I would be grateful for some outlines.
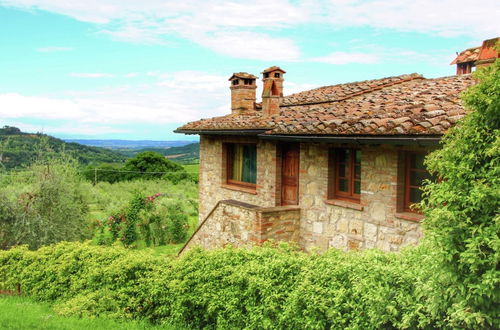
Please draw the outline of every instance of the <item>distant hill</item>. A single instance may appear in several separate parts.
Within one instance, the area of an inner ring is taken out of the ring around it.
[[[199,150],[200,146],[198,142],[181,146],[166,148],[152,148],[130,149],[118,149],[117,151],[128,157],[132,157],[141,152],[146,151],[153,151],[161,154],[165,156],[169,159],[176,162],[186,164],[195,163],[199,163]]]
[[[47,147],[49,150],[43,152],[59,152],[63,150],[77,159],[83,164],[104,162],[109,163],[124,162],[127,157],[122,154],[112,150],[96,147],[87,146],[73,142],[67,143],[60,139],[47,135],[39,133],[34,134],[30,133],[26,133],[15,127],[5,126],[0,129],[0,168],[4,167],[8,169],[27,166],[35,159],[40,147],[40,143],[44,137],[47,139]]]
[[[89,146],[93,146],[112,149],[133,149],[156,148],[166,148],[173,147],[182,146],[195,142],[193,141],[164,141],[142,140],[121,140],[115,139],[110,140],[88,139],[63,139],[68,142],[73,142]]]

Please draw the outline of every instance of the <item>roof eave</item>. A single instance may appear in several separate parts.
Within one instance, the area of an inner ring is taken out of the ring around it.
[[[419,136],[413,135],[403,136],[405,135],[391,136],[340,136],[318,135],[289,135],[267,134],[261,134],[258,138],[266,140],[277,140],[291,142],[319,142],[332,143],[355,144],[361,145],[362,144],[382,144],[405,145],[430,146],[436,146],[438,145],[442,135],[425,135]]]
[[[217,130],[205,130],[201,129],[197,130],[185,129],[176,129],[173,133],[180,133],[190,135],[249,135],[256,136],[263,133],[269,129],[239,129]]]

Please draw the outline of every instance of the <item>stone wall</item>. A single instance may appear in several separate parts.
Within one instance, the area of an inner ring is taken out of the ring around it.
[[[398,156],[398,149],[387,146],[371,146],[361,147],[361,196],[359,204],[337,200],[327,200],[328,178],[328,144],[301,144],[300,205],[303,211],[301,221],[301,245],[307,250],[317,247],[323,250],[332,247],[345,250],[352,249],[378,248],[387,251],[397,251],[403,246],[417,243],[421,236],[418,220],[419,215],[398,212],[398,169],[400,162]]]
[[[223,200],[218,203],[201,223],[196,231],[180,252],[182,253],[195,246],[200,246],[208,249],[224,247],[228,245],[236,247],[248,247],[260,244],[270,239],[277,241],[298,242],[299,234],[300,209],[293,207],[261,208],[257,206],[232,200]]]
[[[402,182],[400,152],[404,149],[392,146],[361,146],[362,153],[361,166],[361,198],[359,204],[337,200],[327,200],[328,182],[328,149],[334,145],[311,143],[301,143],[300,162],[299,195],[300,220],[298,236],[299,243],[306,251],[316,247],[322,250],[333,247],[345,250],[352,249],[378,248],[387,251],[396,251],[407,245],[416,244],[421,237],[420,222],[421,216],[410,213],[401,212],[399,206]],[[275,142],[242,137],[212,136],[201,136],[200,194],[200,221],[204,219],[217,202],[229,199],[252,204],[262,208],[272,208],[280,205],[280,160],[277,156],[280,146]],[[257,142],[257,187],[254,191],[225,185],[225,163],[222,144],[226,142]],[[284,220],[283,225],[284,230],[280,230],[276,221],[264,239],[295,231],[286,229],[289,224]]]
[[[276,206],[276,146],[270,142],[257,141],[256,139],[241,137],[230,137],[220,136],[216,137],[208,136],[201,136],[200,141],[199,210],[199,218],[201,222],[218,201],[223,200],[235,200],[264,207],[271,207]],[[257,177],[256,188],[254,191],[225,184],[225,159],[223,153],[223,143],[234,143],[234,142],[257,143]]]

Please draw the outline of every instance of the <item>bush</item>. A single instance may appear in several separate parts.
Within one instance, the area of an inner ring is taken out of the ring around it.
[[[166,241],[169,243],[180,243],[184,241],[187,237],[188,225],[188,218],[184,210],[183,206],[180,202],[176,202],[167,206],[166,215],[167,220],[165,225],[166,227]],[[161,217],[158,213],[157,218]]]
[[[92,246],[88,243],[60,243],[60,244],[44,247],[34,252],[22,247],[0,252],[0,274],[4,275],[0,280],[0,287],[9,288],[15,288],[17,283],[21,283],[23,292],[38,300],[53,302],[60,301],[55,309],[66,315],[72,314],[81,315],[105,315],[129,318],[140,316],[141,307],[142,287],[138,285],[142,278],[159,270],[155,267],[161,263],[161,259],[141,252],[131,252],[119,246],[107,247],[98,247]]]
[[[114,183],[123,181],[128,180],[127,173],[123,172],[123,165],[119,164],[105,163],[104,164],[94,165],[89,165],[83,168],[82,171],[84,178],[93,183],[102,182]]]
[[[0,280],[0,286],[13,287],[19,282],[24,293],[38,299],[56,303],[56,310],[66,315],[96,316],[101,315],[126,318],[145,318],[157,322],[168,322],[191,328],[309,328],[313,329],[336,328],[359,329],[430,327],[438,323],[426,306],[429,271],[415,271],[414,265],[430,254],[424,250],[415,249],[399,254],[385,254],[381,252],[347,253],[332,250],[322,255],[307,255],[283,244],[277,247],[267,246],[248,250],[228,248],[214,251],[192,250],[181,258],[169,260],[161,257],[154,257],[144,252],[127,250],[120,246],[100,247],[78,243],[62,243],[32,252],[22,248],[0,252],[0,273],[6,276]]]
[[[185,172],[184,168],[179,164],[173,162],[167,159],[162,155],[158,153],[150,151],[146,151],[136,155],[136,156],[127,160],[123,169],[131,172],[126,175],[130,179],[158,179],[164,176],[164,172],[169,172],[166,174],[177,174],[177,172]],[[178,177],[174,176],[172,177],[175,179]],[[151,173],[149,174],[143,174],[145,173]]]
[[[500,277],[498,270],[500,255],[500,217],[499,213],[500,193],[500,60],[490,67],[476,72],[476,77],[481,82],[466,91],[462,98],[468,108],[472,110],[443,140],[443,148],[431,154],[426,163],[430,171],[442,178],[440,182],[428,185],[426,189],[427,198],[424,204],[426,236],[438,253],[436,267],[446,269],[449,276],[447,285],[452,285],[453,290],[442,290],[442,283],[436,283],[435,309],[449,308],[442,313],[448,315],[447,321],[457,327],[477,327],[494,326],[499,327],[498,312]],[[450,302],[446,305],[442,304],[443,299]]]
[[[84,191],[82,190],[80,178],[75,168],[75,160],[64,158],[55,159],[39,162],[32,166],[30,176],[20,177],[16,182],[0,187],[0,243],[0,247],[4,248],[15,245],[26,244],[33,249],[63,240],[70,241],[82,239],[89,234],[86,219],[88,210]]]
[[[132,247],[137,247],[141,241],[147,246],[157,246],[169,243],[180,243],[186,239],[189,227],[188,222],[188,217],[185,213],[183,204],[179,201],[170,201],[166,204],[159,204],[157,199],[164,195],[157,193],[148,197],[140,193],[136,192],[126,207],[110,216],[106,219],[95,223],[95,227],[94,241],[100,245],[110,245],[117,241],[122,242],[125,246]]]
[[[98,165],[89,165],[82,169],[82,175],[89,181],[94,183],[103,182],[113,183],[132,180],[167,180],[174,184],[177,184],[183,181],[187,181],[198,182],[198,175],[187,173],[182,165],[178,164],[167,159],[162,155],[155,152],[147,151],[137,154],[135,157],[128,159],[124,165],[118,164],[112,164],[106,163]]]

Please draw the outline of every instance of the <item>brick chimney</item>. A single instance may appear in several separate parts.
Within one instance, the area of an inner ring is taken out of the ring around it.
[[[283,74],[287,72],[276,66],[271,67],[266,69],[262,72],[263,76],[262,110],[263,116],[271,116],[279,113],[279,108],[281,100],[283,96]]]
[[[242,114],[250,112],[255,111],[256,91],[256,81],[257,77],[248,73],[242,72],[235,73],[228,79],[231,83],[230,89],[231,91],[231,104],[232,114]]]
[[[451,64],[457,64],[457,68],[456,75],[468,74],[472,72],[474,67],[482,67],[490,65],[498,58],[500,57],[500,52],[495,48],[500,40],[500,36],[492,39],[484,40],[481,46],[467,49],[459,53],[456,58]]]

